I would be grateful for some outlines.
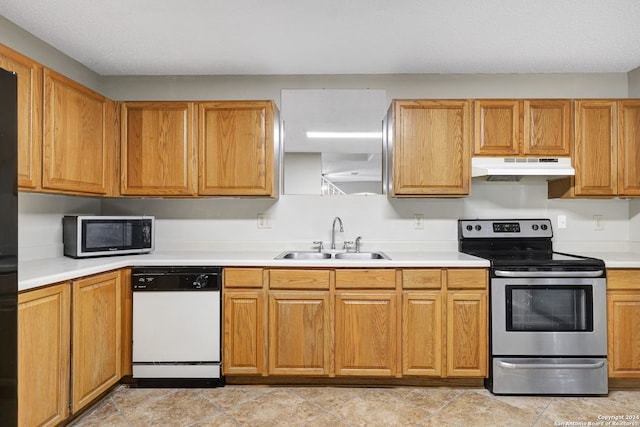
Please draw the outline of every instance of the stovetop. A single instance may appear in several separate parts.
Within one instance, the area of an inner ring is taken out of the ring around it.
[[[522,270],[565,270],[604,269],[604,262],[598,259],[553,251],[552,237],[554,236],[550,219],[500,219],[494,220],[477,219],[473,220],[458,220],[459,251],[465,253],[490,260],[492,268],[506,268]]]

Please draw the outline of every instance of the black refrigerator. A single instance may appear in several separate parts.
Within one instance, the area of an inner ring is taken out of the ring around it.
[[[17,426],[18,409],[17,388],[17,350],[18,344],[17,313],[18,274],[17,270],[18,248],[18,208],[17,173],[17,75],[0,68],[0,426]]]

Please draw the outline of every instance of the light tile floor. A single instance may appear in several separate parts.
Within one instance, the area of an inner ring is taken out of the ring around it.
[[[221,388],[199,389],[149,389],[120,386],[82,417],[70,424],[75,427],[104,426],[128,427],[149,426],[330,426],[334,427],[345,426],[535,426],[640,426],[640,391],[611,391],[608,397],[538,397],[494,396],[486,390],[479,388],[406,387],[372,388],[338,387],[297,387],[228,385]]]

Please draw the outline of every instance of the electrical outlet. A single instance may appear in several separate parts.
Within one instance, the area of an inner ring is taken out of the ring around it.
[[[267,229],[271,228],[271,220],[270,216],[264,213],[258,213],[257,216],[257,228],[260,229]]]
[[[602,215],[593,215],[593,229],[596,231],[603,231],[604,229],[604,216]]]
[[[413,215],[414,219],[414,224],[413,228],[416,229],[424,229],[424,215],[422,214],[415,214]]]
[[[567,227],[567,219],[566,215],[558,215],[557,220],[558,229],[566,229]]]

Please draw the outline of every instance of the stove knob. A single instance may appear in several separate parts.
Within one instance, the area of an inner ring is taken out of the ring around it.
[[[480,231],[482,228],[482,226],[480,225],[476,225],[475,228],[476,231]]]
[[[541,227],[541,229],[546,231],[548,227],[546,224],[543,224],[539,227]]]
[[[472,231],[473,230],[473,226],[471,225],[467,225],[466,228],[468,231]]]
[[[201,289],[205,287],[206,287],[207,283],[208,276],[206,274],[202,274],[198,276],[197,276],[192,285],[195,289]]]
[[[537,224],[533,224],[532,227],[533,230],[538,230],[539,226]]]

